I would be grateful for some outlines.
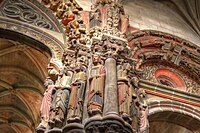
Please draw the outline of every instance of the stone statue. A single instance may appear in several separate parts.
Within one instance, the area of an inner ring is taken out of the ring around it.
[[[47,129],[46,128],[48,124],[49,116],[50,107],[52,103],[52,90],[56,88],[55,87],[54,82],[49,78],[51,77],[47,77],[47,79],[45,81],[44,85],[46,89],[43,97],[41,106],[40,110],[41,116],[41,122],[37,128],[37,130],[43,129]]]
[[[122,118],[129,123],[131,123],[130,112],[130,108],[132,100],[131,91],[130,80],[129,82],[128,73],[129,71],[131,66],[129,65],[131,64],[125,63],[121,65],[118,65],[117,72],[117,78],[118,90],[118,94],[119,100],[118,98],[119,106],[119,113]]]
[[[101,11],[98,9],[95,10],[95,9],[91,11],[89,15],[90,15],[90,28],[92,28],[96,26],[100,26],[101,22]]]
[[[49,123],[51,127],[55,124],[55,126],[61,127],[63,123],[64,118],[66,111],[69,98],[70,88],[71,81],[73,72],[71,70],[67,70],[67,67],[63,67],[60,71],[58,78],[56,82],[56,87],[54,91],[53,92],[53,100],[52,105],[50,111],[50,118]]]
[[[69,9],[65,2],[62,2],[58,7],[56,13],[56,15],[60,20],[61,18],[65,11],[66,13]]]
[[[61,21],[64,26],[67,26],[69,23],[70,22],[74,20],[75,19],[75,15],[70,11],[66,11],[68,12],[64,12],[61,18],[63,20]]]
[[[55,12],[55,10],[56,12],[58,7],[61,3],[61,0],[50,0],[50,9]]]
[[[105,77],[105,71],[104,67],[101,63],[101,59],[100,56],[95,54],[94,56],[93,54],[93,66],[92,66],[89,78],[89,83],[88,100],[88,112],[90,116],[96,115],[98,114],[102,114],[103,98],[104,87]]]
[[[142,72],[143,70],[140,68],[142,64],[144,61],[144,55],[140,54],[142,55],[139,55],[135,66],[135,70],[138,72]]]
[[[80,123],[82,118],[83,104],[84,93],[86,84],[86,71],[85,73],[86,65],[88,64],[84,65],[85,64],[83,63],[88,61],[83,57],[77,59],[76,65],[74,69],[74,74],[73,79],[71,85],[71,92],[69,102],[68,108],[67,123],[76,122]]]
[[[149,131],[148,132],[149,128],[148,113],[148,106],[145,100],[146,95],[143,89],[141,87],[137,92],[137,98],[134,103],[135,103],[137,119],[137,125],[138,133],[148,133]]]

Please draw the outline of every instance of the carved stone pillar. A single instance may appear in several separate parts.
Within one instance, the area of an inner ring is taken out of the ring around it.
[[[111,114],[118,114],[118,96],[117,91],[118,93],[117,88],[117,75],[116,64],[116,60],[113,58],[108,58],[107,60],[106,58],[105,65],[106,73],[105,90],[104,94],[105,98],[104,103],[103,115],[105,116]]]

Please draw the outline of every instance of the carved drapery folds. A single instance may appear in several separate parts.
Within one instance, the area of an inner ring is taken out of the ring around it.
[[[119,105],[119,115],[126,121],[131,124],[132,121],[130,117],[130,113],[132,100],[132,87],[130,83],[130,80],[128,76],[129,72],[131,67],[129,63],[123,63],[123,61],[121,65],[120,63],[117,68],[117,79],[118,89],[118,93],[119,99],[118,97]]]
[[[88,112],[90,116],[96,115],[98,114],[102,114],[103,102],[104,99],[103,99],[105,79],[104,80],[105,75],[105,71],[104,67],[101,62],[101,58],[100,56],[95,54],[92,59],[93,59],[93,65],[90,72],[89,81],[88,102]]]
[[[52,103],[52,92],[55,88],[54,82],[49,78],[51,77],[49,77],[45,80],[44,85],[46,89],[43,97],[42,104],[40,109],[41,117],[41,121],[38,127],[37,128],[38,132],[40,129],[41,131],[45,131],[46,127],[47,129],[50,113],[50,107]]]
[[[146,94],[143,88],[139,88],[139,81],[137,77],[133,77],[131,80],[131,83],[134,89],[135,93],[135,95],[133,92],[132,98],[135,110],[137,122],[136,124],[136,128],[138,133],[147,133],[149,132],[149,128],[148,113],[148,106],[146,100]]]
[[[58,75],[58,78],[55,84],[56,85],[55,89],[56,88],[52,94],[53,94],[53,98],[52,105],[50,111],[50,117],[49,124],[51,128],[55,126],[56,127],[62,127],[63,125],[64,117],[66,112],[69,99],[69,96],[71,87],[70,87],[72,75],[74,73],[71,70],[66,67],[62,67]]]
[[[47,132],[62,132],[66,133],[73,132],[85,132],[89,133],[96,132],[113,132],[132,133],[136,130],[131,126],[133,121],[132,120],[133,115],[137,118],[138,127],[140,132],[143,127],[139,125],[143,122],[140,113],[146,118],[144,122],[147,122],[148,110],[145,114],[136,109],[144,107],[143,97],[139,92],[139,88],[134,86],[130,77],[140,77],[142,72],[141,65],[144,60],[144,56],[143,55],[137,60],[132,59],[133,51],[128,45],[128,39],[127,41],[126,36],[128,25],[128,20],[123,10],[123,7],[116,1],[99,0],[94,2],[91,13],[86,11],[84,20],[80,15],[79,8],[73,0],[65,2],[57,0],[55,1],[51,0],[47,1],[43,0],[44,4],[49,4],[50,9],[56,13],[57,17],[62,18],[62,23],[66,33],[66,45],[67,47],[63,55],[62,62],[62,68],[58,74],[55,84],[55,88],[52,94],[52,101],[48,125],[46,129]],[[84,21],[88,18],[89,25]],[[132,110],[138,113],[131,114]],[[139,49],[134,48],[135,52]]]
[[[72,123],[74,122],[81,123],[82,117],[83,105],[84,97],[84,93],[86,85],[86,75],[87,65],[88,59],[85,57],[79,57],[76,62],[75,65],[74,69],[74,73],[71,85],[71,92],[69,100],[68,108],[67,119],[67,123]]]

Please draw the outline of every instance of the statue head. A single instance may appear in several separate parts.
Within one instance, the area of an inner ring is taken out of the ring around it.
[[[100,55],[96,54],[94,54],[92,58],[94,66],[95,65],[96,65],[100,63],[101,63],[101,59]]]
[[[132,83],[133,87],[139,88],[139,81],[137,77],[133,77],[131,80],[131,85]]]
[[[65,67],[61,67],[63,68],[60,68],[58,76],[63,76],[66,72],[66,71]]]
[[[76,65],[76,69],[85,70],[87,68],[88,62],[88,58],[85,56],[81,55],[81,56],[77,58]]]

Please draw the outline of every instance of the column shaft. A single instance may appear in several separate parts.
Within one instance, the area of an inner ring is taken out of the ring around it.
[[[117,75],[116,60],[112,58],[108,58],[108,60],[107,58],[105,62],[106,76],[105,86],[104,99],[104,105],[103,114],[104,116],[110,114],[118,114],[118,99],[117,82]]]

